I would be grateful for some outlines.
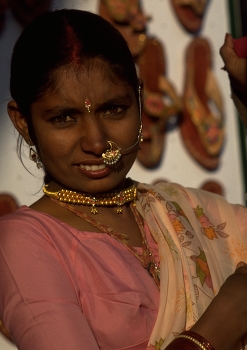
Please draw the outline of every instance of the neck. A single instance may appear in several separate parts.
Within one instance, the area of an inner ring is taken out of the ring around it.
[[[131,178],[125,178],[113,188],[108,189],[101,191],[100,190],[97,192],[80,190],[72,187],[67,186],[53,178],[49,178],[50,181],[45,181],[45,186],[51,191],[57,192],[62,190],[66,190],[85,194],[86,195],[91,196],[115,192],[113,191],[118,191],[123,190],[131,186],[134,182]],[[94,189],[97,186],[90,184],[90,187]]]
[[[51,198],[56,201],[73,204],[80,205],[91,206],[91,213],[96,214],[98,213],[96,207],[100,206],[105,207],[113,206],[117,207],[117,213],[123,213],[122,206],[126,203],[131,202],[135,202],[137,193],[136,186],[131,179],[127,178],[130,186],[124,189],[115,189],[111,191],[103,193],[94,193],[92,194],[69,190],[70,189],[63,188],[58,191],[51,191],[49,183],[43,189],[45,195]]]

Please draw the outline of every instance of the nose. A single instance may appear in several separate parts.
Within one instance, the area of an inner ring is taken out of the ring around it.
[[[87,117],[85,122],[83,124],[83,129],[81,138],[80,142],[82,151],[89,154],[93,154],[97,156],[101,156],[101,155],[108,147],[107,138],[104,126],[103,126],[101,121],[96,118],[92,113],[89,114],[91,115]]]

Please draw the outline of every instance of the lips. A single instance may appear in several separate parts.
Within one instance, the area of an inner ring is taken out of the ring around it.
[[[96,171],[101,170],[107,167],[106,166],[105,164],[95,165],[84,165],[80,164],[80,168],[83,169],[85,169],[89,171]]]
[[[109,175],[112,171],[112,169],[104,164],[100,163],[102,164],[80,164],[77,167],[77,169],[87,177],[90,178],[94,179],[98,179],[103,178]]]

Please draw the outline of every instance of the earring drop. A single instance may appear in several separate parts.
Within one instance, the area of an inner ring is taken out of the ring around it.
[[[28,143],[29,147],[29,159],[36,163],[36,165],[38,169],[42,168],[42,164],[37,152],[34,150],[31,139],[30,139]]]
[[[139,142],[140,142],[139,146],[139,150],[141,150],[141,143],[144,141],[142,133],[140,133],[139,136]]]
[[[90,100],[87,98],[86,98],[84,103],[86,108],[89,114],[91,112],[90,109],[92,105]]]

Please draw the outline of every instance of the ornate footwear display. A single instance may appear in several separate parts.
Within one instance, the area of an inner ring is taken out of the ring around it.
[[[144,49],[146,41],[146,33],[145,35],[146,24],[149,19],[143,12],[138,0],[99,0],[99,9],[98,13],[104,18],[117,28],[124,37],[125,38],[134,57],[140,54],[140,52]]]
[[[140,76],[144,83],[143,114],[142,112],[143,128],[143,143],[137,157],[142,165],[147,168],[153,168],[158,166],[161,160],[164,150],[166,126],[167,122],[171,116],[176,115],[181,110],[182,104],[172,84],[166,79],[165,62],[165,55],[164,50],[161,44],[157,39],[151,38],[147,38],[147,42],[145,48],[136,60]],[[170,101],[168,104],[163,97],[168,97]]]
[[[18,205],[16,201],[12,195],[4,193],[3,193],[1,194],[0,195],[0,216],[14,212],[18,209]]]
[[[213,180],[206,180],[200,187],[200,189],[213,193],[218,194],[222,196],[224,196],[224,189],[223,185],[218,182],[219,181]]]
[[[194,34],[198,33],[201,29],[202,24],[205,11],[209,2],[209,0],[171,0],[171,3],[175,14],[178,20],[185,30],[190,33]]]
[[[187,149],[196,161],[208,170],[212,170],[218,167],[219,161],[219,156],[223,146],[224,138],[224,130],[223,103],[220,91],[212,71],[212,61],[210,44],[206,39],[196,37],[191,42],[187,48],[186,53],[185,84],[184,88],[182,121],[180,127],[182,138]]]

